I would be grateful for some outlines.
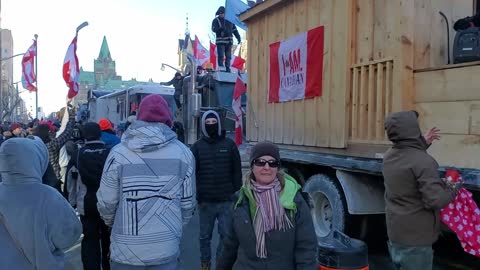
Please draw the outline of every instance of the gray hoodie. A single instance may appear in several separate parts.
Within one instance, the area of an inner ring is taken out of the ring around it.
[[[74,211],[60,194],[55,189],[43,184],[41,179],[47,167],[48,161],[48,152],[44,143],[35,140],[23,138],[13,138],[3,143],[0,149],[0,170],[3,180],[0,184],[0,265],[2,269],[10,269],[21,270],[25,269],[48,270],[64,269],[64,255],[63,250],[69,248],[79,239],[81,231],[81,225]]]

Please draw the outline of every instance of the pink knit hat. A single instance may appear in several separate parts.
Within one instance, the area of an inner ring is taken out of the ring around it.
[[[163,123],[172,128],[172,120],[168,106],[168,105],[164,98],[160,95],[152,94],[145,97],[140,103],[137,116],[137,120],[148,122],[158,122]]]

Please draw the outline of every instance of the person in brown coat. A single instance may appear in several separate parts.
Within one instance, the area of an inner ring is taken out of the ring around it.
[[[383,165],[383,172],[385,188],[386,214],[386,220],[390,255],[396,269],[409,270],[427,270],[432,269],[433,261],[433,255],[432,244],[437,241],[440,230],[440,210],[454,200],[459,187],[452,188],[441,179],[438,172],[439,165],[426,151],[432,142],[439,139],[437,128],[431,129],[424,137],[421,133],[418,121],[418,113],[414,111],[404,111],[390,114],[385,121],[385,128],[389,139],[394,144],[384,156]]]

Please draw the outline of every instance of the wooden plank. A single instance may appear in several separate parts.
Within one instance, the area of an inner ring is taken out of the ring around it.
[[[480,65],[480,61],[474,61],[470,62],[456,64],[442,65],[441,66],[425,68],[416,69],[415,68],[414,73],[428,72],[430,71],[443,70],[452,69],[466,67],[471,66],[475,66]]]
[[[433,14],[431,0],[416,0],[415,5],[415,31],[414,36],[415,40],[414,45],[415,54],[414,61],[414,68],[422,68],[430,66],[431,42],[432,16],[439,16],[438,12],[435,14]]]
[[[359,95],[360,97],[359,118],[359,122],[358,124],[360,128],[358,134],[359,134],[358,138],[363,139],[367,136],[365,131],[367,126],[367,105],[368,83],[368,75],[367,68],[364,66],[361,67],[360,78],[360,91]]]
[[[374,24],[374,0],[362,0],[357,2],[357,7],[356,5],[357,15],[356,17],[357,21],[356,23],[357,27],[357,34],[356,32],[357,40],[356,54],[357,56],[356,63],[364,63],[373,60]],[[336,2],[334,0],[334,5]],[[345,20],[346,18],[342,18]]]
[[[396,5],[398,10],[395,22],[395,32],[396,42],[395,46],[396,52],[394,58],[394,63],[395,67],[393,77],[392,108],[393,111],[399,111],[413,109],[413,64],[414,50],[413,46],[414,22],[414,0],[404,0],[400,1],[392,1]]]
[[[368,94],[367,115],[367,137],[370,141],[374,139],[375,131],[375,109],[376,105],[375,100],[375,85],[376,87],[375,80],[375,70],[374,65],[369,65],[368,67],[369,71],[368,84]]]
[[[310,146],[314,146],[316,142],[317,133],[322,132],[317,125],[318,125],[318,121],[317,108],[319,105],[320,98],[314,98],[306,101],[305,108],[305,125],[306,123],[304,138],[304,144]],[[307,4],[308,8],[306,13],[306,17],[307,29],[311,29],[320,25],[321,25],[320,19],[324,17],[330,17],[329,10],[326,10],[323,8],[327,0],[308,0]],[[323,89],[325,89],[325,83],[323,83]]]
[[[251,8],[244,13],[239,16],[240,20],[247,22],[260,15],[267,12],[271,12],[280,8],[284,5],[288,4],[289,3],[293,1],[291,0],[268,0]]]
[[[321,0],[320,5],[320,10],[316,11],[312,10],[312,14],[318,18],[318,25],[322,25],[325,26],[324,46],[323,81],[322,96],[316,98],[316,124],[315,124],[317,131],[315,141],[315,146],[325,147],[329,146],[330,134],[330,126],[331,122],[330,113],[330,98],[332,91],[331,87],[332,83],[332,58],[333,50],[332,43],[333,33],[335,33],[333,22],[333,1],[329,0]],[[309,15],[310,13],[310,7],[309,9]]]
[[[263,57],[258,60],[260,60],[259,65],[260,70],[265,71],[269,71],[269,36],[270,36],[269,32],[273,32],[275,33],[278,28],[279,22],[281,20],[278,16],[278,11],[274,14],[267,14],[262,18],[265,20],[264,27],[262,35],[263,35],[262,43],[260,44],[261,48],[260,48],[264,53]],[[266,125],[265,140],[274,141],[274,131],[276,122],[275,107],[279,105],[279,104],[268,103],[268,91],[267,91],[269,83],[268,84],[268,79],[265,75],[262,81],[262,85],[265,90],[266,116]]]
[[[383,140],[385,136],[383,121],[384,122],[385,109],[384,111],[385,105],[385,82],[384,63],[379,63],[375,66],[377,66],[377,73],[376,90],[377,88],[376,95],[376,105],[375,128],[375,140]]]
[[[386,63],[386,80],[385,99],[385,117],[387,117],[392,111],[392,92],[393,84],[392,86],[393,80],[393,62],[390,61]]]
[[[388,2],[384,0],[374,0],[373,5],[374,15],[373,50],[373,59],[380,59],[385,58],[385,48],[387,44],[385,43],[386,31],[386,5],[388,5]]]
[[[393,61],[393,58],[391,57],[386,57],[388,58],[384,58],[367,62],[368,63],[356,64],[351,65],[351,67],[359,67],[369,65],[375,65],[379,63],[383,63],[389,61]]]
[[[358,77],[359,72],[359,68],[353,68],[352,91],[351,112],[351,116],[352,128],[351,130],[352,138],[357,138],[358,136],[359,130],[359,124],[358,126],[359,118],[359,75]]]
[[[303,145],[305,140],[305,130],[306,132],[305,123],[305,107],[306,101],[305,99],[296,101],[294,103],[294,144],[299,145]],[[304,0],[298,0],[294,2],[295,10],[294,21],[296,34],[307,31],[307,19],[306,15],[308,1]]]
[[[398,11],[397,7],[395,4],[396,1],[385,1],[387,4],[385,8],[385,35],[386,35],[384,40],[385,44],[385,57],[394,57],[396,52],[395,50],[396,38],[395,34],[396,30],[395,31],[396,25],[395,21]]]
[[[480,81],[480,66],[466,66],[466,67],[417,73],[414,74],[415,88],[415,102],[450,101],[461,101],[480,100],[480,93],[479,89]]]
[[[268,31],[267,40],[267,44],[269,45],[285,38],[285,22],[288,15],[287,9],[283,8],[278,10],[277,16],[283,20],[275,27],[279,30],[275,31]],[[277,143],[281,143],[283,140],[283,135],[284,121],[283,117],[284,111],[284,105],[280,103],[274,104],[275,117],[274,134],[273,142]],[[270,70],[269,66],[268,61],[267,66],[268,70]]]
[[[249,123],[247,131],[247,140],[252,141],[258,141],[258,136],[260,125],[259,118],[260,114],[259,107],[259,95],[258,78],[259,74],[258,69],[258,65],[253,61],[247,61],[248,68],[249,74],[248,78],[247,97],[249,101],[247,107],[247,120]],[[247,59],[258,59],[258,21],[251,25],[251,29],[247,32],[249,36],[249,48],[248,52],[249,58]],[[255,125],[255,121],[256,122],[258,126]]]
[[[437,161],[440,165],[447,166],[452,166],[466,168],[480,168],[480,160],[478,157],[478,153],[480,153],[480,135],[461,135],[441,134],[441,140],[432,144],[428,151]],[[424,127],[425,130],[431,126],[427,127]]]
[[[261,74],[268,74],[267,70],[265,67],[265,60],[267,56],[265,45],[265,18],[260,18],[262,19],[258,19],[257,24],[258,45],[256,46],[257,52],[257,59],[259,60],[256,64],[258,69],[257,72],[256,79],[258,95],[258,117],[257,115],[259,126],[258,141],[263,141],[266,139],[267,125],[267,114],[266,107],[270,104],[267,104],[267,91],[265,87],[267,78],[264,78],[267,76],[261,76]]]
[[[469,130],[468,134],[475,135],[480,135],[480,105],[476,104],[472,104],[470,107],[469,126]]]
[[[470,102],[437,102],[419,103],[415,104],[415,109],[420,113],[419,121],[420,125],[426,129],[430,127],[436,127],[440,129],[442,133],[453,134],[469,134],[471,119],[471,110],[472,106],[480,106],[480,101],[474,101]]]
[[[351,32],[352,18],[351,14],[354,6],[352,0],[338,0],[332,1],[333,8],[332,29],[335,29],[335,35],[332,36],[332,43],[331,48],[335,48],[332,55],[332,79],[329,116],[330,120],[330,127],[329,146],[339,148],[346,147],[347,141],[346,139],[347,135],[347,112],[346,108],[347,100],[347,90],[350,84],[351,76],[349,68],[351,64],[351,50],[350,43],[352,36]]]

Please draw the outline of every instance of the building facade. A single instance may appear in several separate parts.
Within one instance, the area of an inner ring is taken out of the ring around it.
[[[94,60],[94,71],[86,71],[82,68],[80,68],[79,84],[79,93],[74,99],[73,104],[77,106],[88,102],[89,95],[90,91],[94,90],[113,91],[125,89],[144,82],[138,81],[134,78],[127,80],[123,80],[121,76],[116,74],[116,64],[111,55],[106,37],[104,35],[98,58]],[[152,83],[152,80],[148,81]]]

